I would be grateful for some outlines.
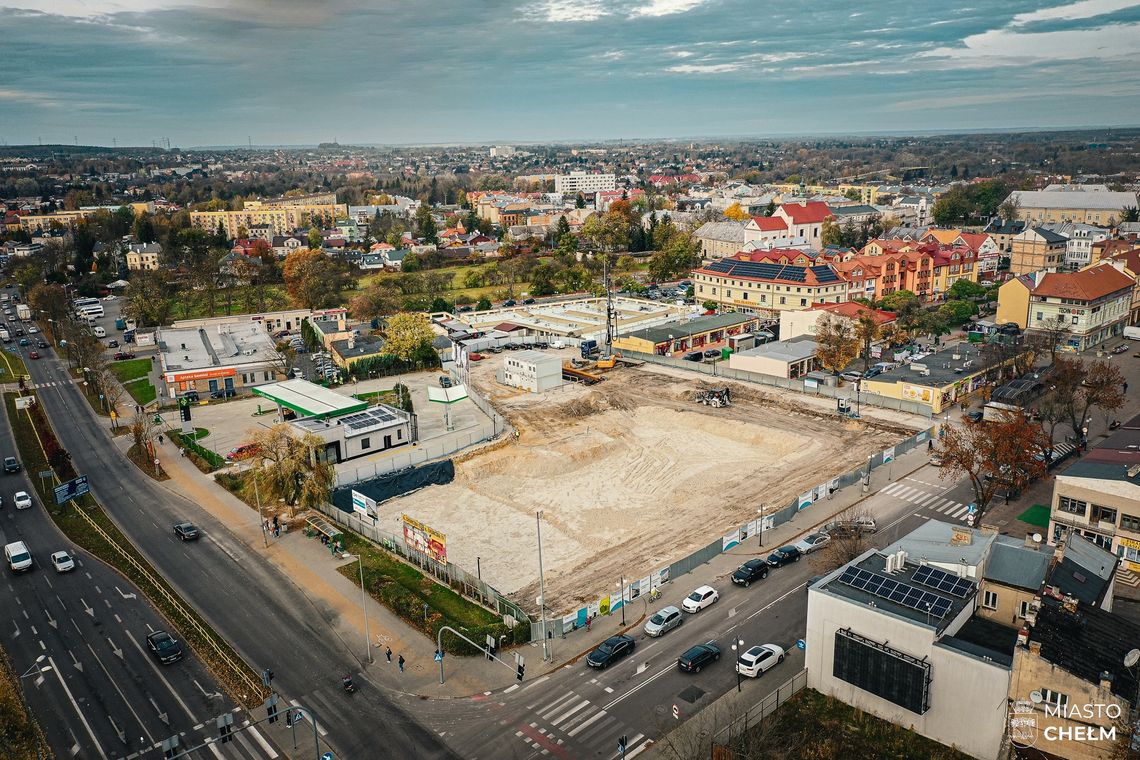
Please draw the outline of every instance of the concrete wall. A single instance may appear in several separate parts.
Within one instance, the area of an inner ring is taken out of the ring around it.
[[[1006,726],[1005,703],[1009,688],[1009,670],[934,644],[934,629],[881,610],[853,603],[823,591],[812,589],[809,593],[807,628],[806,665],[809,674],[808,686],[870,713],[979,758],[990,760],[997,757]],[[929,656],[931,664],[930,708],[924,715],[920,715],[833,676],[835,634],[840,629],[846,629],[919,659]]]

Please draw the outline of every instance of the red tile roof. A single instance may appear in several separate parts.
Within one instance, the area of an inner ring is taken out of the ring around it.
[[[846,317],[855,320],[868,313],[873,315],[876,323],[880,325],[895,321],[898,316],[893,312],[873,309],[856,302],[844,302],[842,303],[824,303],[814,304],[807,310],[812,311],[824,311]]]
[[[768,232],[773,231],[787,231],[787,223],[782,217],[754,217],[752,221],[760,231]]]
[[[1047,273],[1032,291],[1032,295],[1072,299],[1082,301],[1092,301],[1130,287],[1135,284],[1132,278],[1106,263],[1081,271],[1069,273]]]
[[[794,224],[810,224],[821,223],[826,219],[834,216],[826,203],[816,201],[810,202],[782,204],[780,208]]]

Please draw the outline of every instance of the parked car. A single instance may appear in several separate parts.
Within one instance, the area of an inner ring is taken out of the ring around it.
[[[223,388],[211,392],[211,399],[218,399],[231,398],[236,396],[236,389],[228,388]]]
[[[448,388],[452,387],[452,382],[449,376],[442,375],[438,377],[439,385],[443,388]]]
[[[198,390],[188,390],[180,394],[180,398],[184,398],[191,402],[196,403],[200,400]],[[134,358],[134,354],[128,354],[126,358]]]
[[[983,421],[984,415],[982,411],[975,410],[968,413],[966,417],[969,422],[975,423],[979,423]]]
[[[837,520],[826,524],[823,529],[824,533],[836,538],[875,533],[877,529],[876,521],[872,517],[862,516],[853,518]]]
[[[119,351],[114,354],[113,359],[116,361],[130,360],[135,358],[135,354],[131,352],[123,351]]]
[[[718,592],[710,586],[705,585],[697,588],[682,602],[682,609],[687,612],[694,614],[716,602],[719,598]]]
[[[231,461],[238,461],[254,457],[261,451],[261,445],[254,443],[250,443],[237,446],[229,451],[225,456],[226,460]]]
[[[652,615],[646,623],[644,627],[645,634],[651,637],[656,637],[662,635],[672,629],[680,626],[684,621],[681,611],[675,606],[667,606]]]
[[[14,496],[14,504],[17,509],[27,509],[33,506],[32,497],[25,491],[17,491]]]
[[[175,535],[181,539],[179,540],[185,541],[196,540],[200,537],[200,533],[197,527],[191,523],[186,522],[178,524],[173,527]]]
[[[4,471],[9,474],[16,473],[21,470],[21,465],[15,457],[10,456],[4,458]]]
[[[172,663],[182,658],[183,652],[181,645],[175,638],[165,631],[159,630],[148,634],[146,638],[148,648],[162,664]]]
[[[476,352],[472,352],[468,354],[468,359],[471,361],[480,361],[484,359],[482,355]]]
[[[106,344],[108,348],[119,348],[119,343],[117,339],[109,339]]]
[[[822,547],[831,540],[831,536],[826,533],[820,532],[810,534],[794,544],[794,547],[802,554],[808,554]]]
[[[770,569],[764,559],[758,558],[747,561],[743,564],[732,574],[731,579],[733,583],[747,587],[751,585],[752,582],[766,578]]]
[[[800,551],[794,546],[789,545],[777,549],[769,555],[766,560],[769,565],[773,567],[780,567],[787,564],[798,561],[802,555]]]
[[[863,373],[856,371],[848,371],[840,374],[840,378],[846,381],[854,383],[864,378]]]
[[[1129,343],[1124,343],[1117,346],[1111,350],[1111,354],[1120,354],[1128,351],[1130,347]]]
[[[877,366],[873,366],[866,371],[863,375],[864,379],[869,379],[874,377],[882,373],[883,369]]]
[[[53,566],[58,573],[62,573],[71,571],[75,569],[76,565],[72,556],[66,551],[61,550],[51,554],[51,561]]]
[[[766,644],[752,647],[740,654],[737,662],[736,669],[741,675],[755,678],[762,676],[764,672],[776,665],[783,662],[785,658],[785,652],[783,648],[773,644]]]
[[[591,667],[604,669],[632,652],[635,647],[635,640],[629,635],[621,634],[607,639],[587,656],[587,664]]]
[[[702,668],[720,659],[721,652],[714,640],[703,644],[696,645],[685,651],[678,659],[678,666],[680,670],[695,673],[699,673]]]
[[[536,300],[533,298],[526,298],[521,302],[525,305],[530,305],[536,303]]]
[[[502,308],[508,308],[513,307],[517,305],[516,301],[512,299],[508,299],[502,303]]]
[[[683,355],[682,359],[687,361],[698,362],[703,361],[703,353],[700,351],[693,351],[687,353]]]

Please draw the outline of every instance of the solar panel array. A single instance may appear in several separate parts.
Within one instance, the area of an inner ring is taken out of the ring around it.
[[[738,259],[726,258],[711,263],[705,266],[705,270],[727,275],[758,279],[773,280],[807,283],[809,268],[819,283],[839,282],[839,277],[829,265],[819,265],[808,267],[781,264],[768,261],[743,261]]]
[[[879,597],[928,614],[933,618],[942,619],[949,611],[953,603],[948,599],[885,576],[855,567],[848,567],[839,579],[840,582]]]
[[[952,595],[959,598],[967,598],[974,590],[974,585],[971,581],[930,565],[926,565],[919,568],[915,573],[913,577],[914,582]]]
[[[384,426],[387,423],[398,419],[397,415],[391,411],[381,406],[376,406],[360,412],[340,417],[338,424],[346,427],[354,433]]]

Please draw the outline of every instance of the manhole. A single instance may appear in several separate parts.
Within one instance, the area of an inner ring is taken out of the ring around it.
[[[691,704],[694,703],[706,694],[706,692],[694,685],[688,687],[678,694],[679,698]]]

